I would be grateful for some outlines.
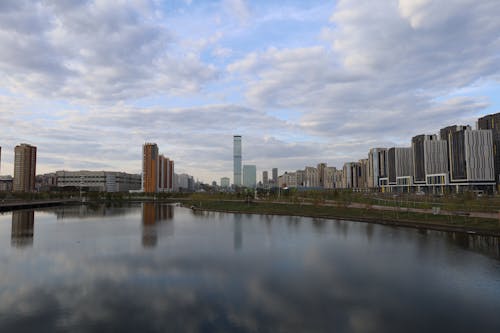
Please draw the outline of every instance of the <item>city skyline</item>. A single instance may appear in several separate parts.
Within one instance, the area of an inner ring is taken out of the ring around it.
[[[499,75],[500,3],[496,1],[417,1],[405,0],[381,2],[365,1],[246,1],[240,0],[157,2],[148,0],[139,2],[118,2],[94,1],[67,3],[20,1],[2,3],[0,24],[0,101],[1,175],[13,175],[14,147],[22,141],[38,146],[37,172],[44,173],[59,170],[120,170],[131,173],[141,173],[141,144],[156,141],[178,164],[179,173],[188,173],[207,183],[232,174],[231,138],[236,132],[245,138],[245,163],[256,165],[260,179],[262,169],[295,170],[309,164],[324,163],[341,167],[344,163],[364,157],[370,148],[408,145],[408,139],[423,133],[431,134],[452,123],[474,125],[479,117],[500,111]]]

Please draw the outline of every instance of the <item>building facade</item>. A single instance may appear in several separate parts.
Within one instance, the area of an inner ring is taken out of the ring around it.
[[[158,146],[154,143],[145,143],[143,146],[143,157],[142,180],[142,188],[145,193],[154,193],[158,192],[159,176],[159,153]]]
[[[262,181],[264,186],[267,186],[269,183],[268,171],[263,171],[262,176]]]
[[[13,191],[18,192],[32,192],[35,190],[36,172],[37,148],[34,146],[27,144],[21,144],[15,147],[14,172]]]
[[[277,184],[278,182],[278,168],[272,168],[272,180],[274,184]]]
[[[121,172],[101,171],[89,171],[85,170],[75,171],[66,171],[62,170],[55,173],[57,181],[57,187],[62,189],[67,188],[78,188],[89,191],[110,192],[121,192],[136,191],[141,189],[141,175]]]
[[[250,188],[255,188],[256,186],[256,166],[254,165],[243,165],[243,186]]]
[[[224,188],[228,188],[230,185],[230,179],[227,177],[222,177],[220,181],[221,187]]]
[[[374,188],[378,188],[380,186],[379,181],[382,178],[388,178],[387,171],[387,148],[373,148],[369,150],[368,159],[368,187]]]
[[[237,135],[233,136],[233,181],[235,186],[241,186],[242,184],[242,138],[240,135]]]
[[[500,112],[499,113],[487,115],[478,119],[478,129],[483,130],[491,130],[492,134],[492,138],[493,146],[492,145],[493,152],[494,164],[495,180],[498,186],[500,183]]]

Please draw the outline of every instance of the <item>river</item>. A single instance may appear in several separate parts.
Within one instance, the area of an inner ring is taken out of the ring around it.
[[[179,206],[145,203],[120,206],[71,206],[38,210],[24,210],[0,215],[0,332],[288,332],[500,332],[500,244],[498,238],[411,229],[357,222],[295,217],[197,212]]]

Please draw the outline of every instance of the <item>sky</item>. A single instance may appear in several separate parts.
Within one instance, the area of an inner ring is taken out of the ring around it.
[[[141,173],[142,143],[155,141],[163,154],[175,160],[177,173],[188,173],[205,183],[232,175],[232,135],[243,135],[243,164],[256,164],[258,173],[276,167],[282,172],[296,170],[322,162],[339,167],[345,162],[366,158],[369,149],[375,147],[409,146],[412,135],[436,133],[442,127],[455,124],[475,124],[478,117],[500,111],[500,0],[340,0],[336,1],[302,0],[206,0],[108,0],[1,0],[0,5],[0,145],[2,149],[0,174],[12,174],[14,146],[22,142],[38,146],[37,174],[59,170],[111,170]]]

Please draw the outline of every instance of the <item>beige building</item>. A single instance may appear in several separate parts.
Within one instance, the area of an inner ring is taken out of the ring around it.
[[[14,172],[13,191],[18,192],[33,192],[35,189],[36,161],[37,157],[37,148],[28,144],[21,144],[15,147]]]

